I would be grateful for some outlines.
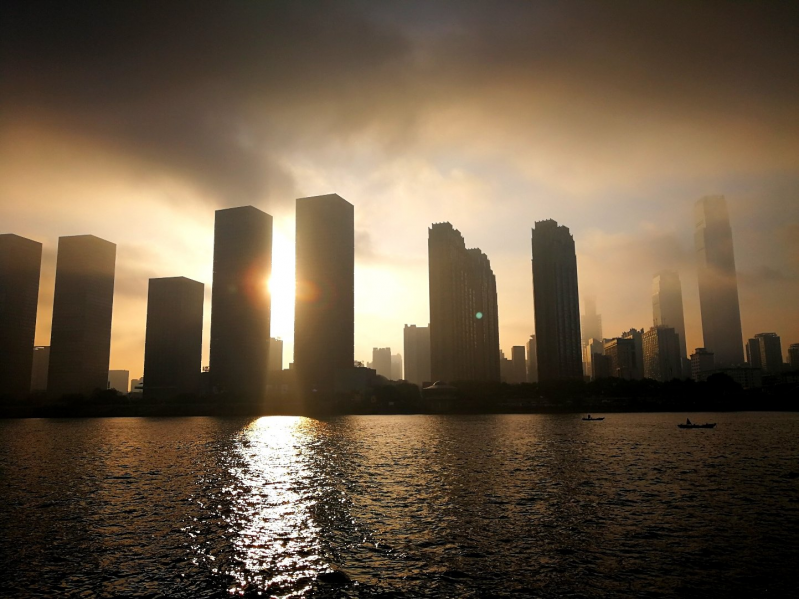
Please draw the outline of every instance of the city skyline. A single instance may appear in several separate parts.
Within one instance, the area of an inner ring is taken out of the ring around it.
[[[681,273],[688,353],[703,345],[693,244],[692,206],[698,197],[717,193],[726,195],[733,232],[744,340],[764,331],[777,331],[787,344],[799,337],[799,320],[790,300],[799,294],[799,133],[794,117],[797,94],[796,40],[781,9],[744,4],[726,7],[723,21],[711,5],[595,9],[518,3],[437,7],[411,3],[403,7],[340,3],[337,8],[263,6],[251,13],[239,7],[218,15],[213,8],[160,15],[159,19],[130,19],[131,7],[92,12],[92,19],[69,18],[71,8],[54,6],[51,20],[43,20],[36,6],[16,8],[3,35],[10,51],[3,54],[3,112],[0,130],[0,219],[4,230],[43,243],[41,288],[35,344],[48,346],[57,237],[92,232],[119,245],[110,368],[142,373],[148,279],[179,274],[204,283],[211,300],[214,209],[250,204],[274,216],[273,275],[283,281],[293,279],[294,199],[334,191],[355,205],[356,359],[367,360],[373,346],[401,347],[405,322],[428,323],[425,234],[430,223],[450,220],[491,258],[498,288],[501,348],[508,354],[534,331],[529,294],[527,228],[545,217],[568,223],[575,237],[581,290],[596,296],[606,334],[649,326],[651,275],[666,267]],[[273,335],[283,338],[286,367],[293,350],[293,298],[286,288],[273,291]],[[114,32],[122,25],[146,45],[119,43]],[[208,365],[210,309],[205,309],[203,365]],[[92,51],[72,47],[75,39],[90,39]],[[185,36],[186,45],[174,45],[176,31]],[[296,43],[298,30],[310,45]]]

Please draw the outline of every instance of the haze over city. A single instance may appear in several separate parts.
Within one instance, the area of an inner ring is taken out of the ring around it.
[[[726,196],[733,233],[744,341],[763,331],[776,331],[787,345],[799,340],[799,145],[797,41],[790,4],[717,4],[365,3],[271,3],[220,6],[104,4],[3,6],[1,23],[0,214],[1,229],[44,243],[36,345],[49,345],[57,237],[90,233],[118,244],[110,368],[142,373],[148,279],[182,275],[205,283],[204,365],[208,360],[214,210],[250,204],[274,216],[271,335],[285,339],[284,368],[292,360],[295,200],[334,192],[355,206],[355,359],[370,360],[372,347],[402,348],[403,325],[429,323],[427,235],[431,223],[448,221],[489,257],[496,276],[501,349],[524,344],[534,330],[529,231],[535,222],[551,218],[568,227],[575,238],[581,297],[595,295],[606,336],[652,325],[652,275],[665,267],[681,274],[688,351],[702,345],[694,244],[693,202],[709,193]]]

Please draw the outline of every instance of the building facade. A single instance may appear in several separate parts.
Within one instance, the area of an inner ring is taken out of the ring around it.
[[[31,379],[31,392],[37,393],[46,392],[47,388],[47,381],[49,364],[50,346],[37,346],[33,348],[33,357]]]
[[[724,196],[707,196],[697,201],[695,207],[695,241],[698,271],[699,293],[704,347],[715,354],[716,363],[721,366],[740,365],[744,362],[741,322],[731,226]]]
[[[6,395],[16,398],[22,398],[31,391],[33,353],[36,324],[42,250],[42,243],[12,234],[1,234],[0,242],[0,396]]]
[[[654,276],[652,297],[653,311],[653,326],[666,326],[674,328],[679,337],[680,356],[684,359],[688,358],[687,352],[681,284],[678,272],[667,270],[658,273]]]
[[[435,223],[429,230],[428,244],[429,256],[430,327],[431,379],[445,381],[500,381],[499,344],[496,281],[487,256],[478,249],[466,249],[463,237],[450,223]]]
[[[353,368],[354,362],[354,206],[337,194],[296,199],[296,277],[294,367],[303,388],[332,389],[339,374]]]
[[[764,374],[779,374],[783,368],[783,359],[781,347],[781,338],[775,333],[759,333],[753,338],[748,340],[746,346],[747,363],[753,368],[761,368]]]
[[[524,346],[512,346],[511,355],[513,375],[512,383],[526,383],[527,381],[526,354]]]
[[[421,386],[426,382],[432,382],[430,368],[430,336],[429,327],[420,327],[406,324],[403,331],[404,345],[405,367],[405,379],[409,382]]]
[[[539,381],[578,379],[583,377],[577,268],[574,240],[567,227],[558,225],[554,219],[536,222],[532,232],[532,260],[535,324]]]
[[[213,272],[209,363],[211,384],[215,391],[253,398],[261,398],[266,390],[270,331],[271,299],[267,286],[271,274],[272,256],[272,216],[251,206],[244,206],[215,211]],[[145,388],[150,384],[145,374]]]
[[[377,375],[382,376],[391,381],[391,367],[392,357],[391,350],[388,346],[384,348],[373,348],[372,361],[369,366],[376,371]]]
[[[531,335],[526,345],[526,358],[527,380],[529,383],[538,382],[537,361],[537,351],[535,335]]]
[[[789,358],[789,366],[792,371],[796,371],[799,370],[799,343],[795,343],[790,345],[788,352]]]
[[[715,370],[715,360],[713,352],[706,350],[706,348],[696,348],[695,352],[690,356],[691,368],[691,377],[693,380],[698,382],[706,379],[705,373]]]
[[[118,392],[126,395],[129,391],[130,374],[128,370],[109,370],[108,373],[107,388],[115,390]]]
[[[278,372],[282,372],[283,356],[283,340],[279,338],[270,338],[269,343],[268,368],[268,373]]]
[[[638,363],[636,353],[636,345],[633,339],[629,338],[615,338],[604,341],[603,354],[610,359],[610,371],[612,377],[634,380],[640,379],[641,375],[638,371]]]
[[[97,390],[106,390],[110,351],[115,271],[116,245],[91,235],[60,237],[58,247],[48,377],[48,394],[57,397],[68,394],[81,394],[88,395]]]
[[[644,367],[644,376],[657,381],[666,382],[683,376],[682,361],[680,355],[678,335],[674,328],[663,326],[653,327],[643,335]]]
[[[155,278],[149,280],[144,362],[143,389],[144,396],[149,399],[171,398],[178,395],[199,393],[201,368],[204,288],[202,283],[183,277]]]

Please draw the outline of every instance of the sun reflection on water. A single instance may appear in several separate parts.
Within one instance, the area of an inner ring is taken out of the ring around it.
[[[256,587],[270,594],[286,597],[303,596],[310,590],[318,572],[327,569],[320,548],[319,529],[310,514],[315,502],[309,464],[310,446],[313,442],[315,421],[299,417],[264,417],[250,423],[241,433],[236,448],[240,458],[231,469],[234,481],[226,493],[231,499],[230,525],[237,566],[230,575],[235,582],[230,590],[231,594],[242,594]]]

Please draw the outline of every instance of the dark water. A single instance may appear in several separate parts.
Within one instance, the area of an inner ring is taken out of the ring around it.
[[[718,421],[717,430],[678,431],[676,414],[612,414],[603,422],[589,423],[568,415],[346,417],[327,421],[282,417],[256,419],[112,419],[0,421],[0,596],[139,597],[316,596],[329,597],[669,597],[792,597],[799,586],[799,414],[767,413],[692,415],[693,421]],[[350,582],[321,574],[341,568]]]

